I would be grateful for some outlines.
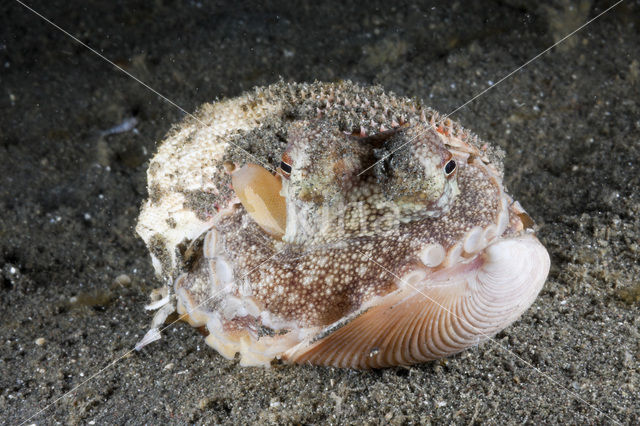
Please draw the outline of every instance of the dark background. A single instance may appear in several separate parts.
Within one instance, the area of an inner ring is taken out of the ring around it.
[[[160,341],[131,354],[30,420],[39,424],[68,423],[336,423],[584,423],[635,422],[640,415],[640,269],[639,264],[640,208],[640,2],[628,0],[451,117],[506,151],[505,180],[509,190],[539,224],[539,237],[551,253],[552,271],[537,301],[521,320],[496,336],[497,343],[536,367],[536,371],[491,341],[452,358],[416,366],[365,372],[306,366],[277,365],[270,369],[243,368],[206,347],[199,333],[182,322],[171,327]],[[139,206],[146,196],[145,169],[158,141],[184,114],[74,41],[13,0],[0,6],[0,422],[19,424],[129,350],[146,331],[151,317],[143,308],[150,290],[158,286],[143,242],[133,233]],[[441,113],[448,113],[611,5],[612,1],[551,1],[534,7],[528,1],[471,1],[324,3],[293,1],[255,3],[178,1],[93,2],[28,1],[32,7],[188,111],[217,98],[234,96],[252,87],[276,82],[350,79],[363,84],[377,83],[399,94],[421,98]],[[103,137],[101,133],[135,115],[137,130]]]

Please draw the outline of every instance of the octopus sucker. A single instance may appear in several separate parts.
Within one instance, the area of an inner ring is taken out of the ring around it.
[[[502,153],[453,121],[442,116],[419,101],[399,97],[377,86],[365,87],[347,81],[336,83],[278,83],[199,108],[197,119],[187,119],[173,129],[159,147],[147,173],[150,198],[143,205],[136,230],[148,246],[154,268],[164,283],[162,300],[147,306],[159,309],[141,346],[159,338],[159,325],[174,308],[190,324],[206,332],[205,342],[227,359],[239,356],[240,365],[268,366],[274,361],[364,369],[415,364],[451,355],[482,342],[518,319],[531,306],[544,284],[549,270],[549,255],[535,235],[535,224],[519,203],[509,196],[502,181]]]

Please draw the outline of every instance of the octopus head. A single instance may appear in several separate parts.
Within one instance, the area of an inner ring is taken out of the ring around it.
[[[440,217],[448,210],[459,192],[456,179],[456,160],[433,128],[421,125],[401,126],[369,135],[361,133],[347,133],[331,126],[324,120],[305,120],[291,125],[288,134],[288,145],[282,156],[275,176],[260,166],[248,163],[232,174],[233,186],[245,208],[260,227],[275,238],[294,243],[302,243],[334,239],[340,237],[386,232],[402,223],[428,218]]]

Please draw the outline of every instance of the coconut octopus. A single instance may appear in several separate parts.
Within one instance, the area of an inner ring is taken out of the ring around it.
[[[148,198],[142,209],[136,230],[148,246],[156,272],[165,282],[147,309],[158,309],[150,330],[138,347],[159,338],[159,328],[174,309],[187,321],[204,332],[207,344],[229,360],[239,354],[240,364],[269,366],[272,360],[356,368],[372,368],[413,364],[448,356],[487,339],[513,322],[532,304],[547,278],[550,263],[548,253],[534,234],[533,221],[507,193],[502,182],[501,152],[491,148],[470,132],[416,100],[399,97],[378,87],[364,87],[347,81],[336,83],[297,84],[281,82],[229,99],[205,105],[170,131],[148,168]]]

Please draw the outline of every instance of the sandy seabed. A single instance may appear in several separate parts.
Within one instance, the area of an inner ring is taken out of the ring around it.
[[[28,423],[47,424],[388,423],[558,423],[633,424],[640,416],[640,143],[640,5],[636,0],[623,3],[451,116],[506,152],[505,183],[539,225],[538,236],[550,252],[552,263],[549,279],[536,302],[519,321],[488,342],[449,359],[406,368],[361,371],[305,366],[274,365],[271,369],[244,368],[209,349],[197,331],[180,322],[166,331],[163,339],[108,366],[130,350],[147,330],[151,315],[142,308],[157,285],[146,249],[133,230],[146,189],[145,170],[156,143],[185,113],[119,71],[16,2],[9,1],[0,6],[0,360],[0,422],[8,424]],[[29,5],[189,112],[206,102],[275,82],[350,79],[362,84],[380,84],[399,95],[416,96],[444,114],[452,111],[615,2],[554,0],[535,7],[519,0],[474,2],[364,2],[360,4],[281,2],[86,2],[33,2]],[[103,132],[135,116],[135,131],[107,135]]]

